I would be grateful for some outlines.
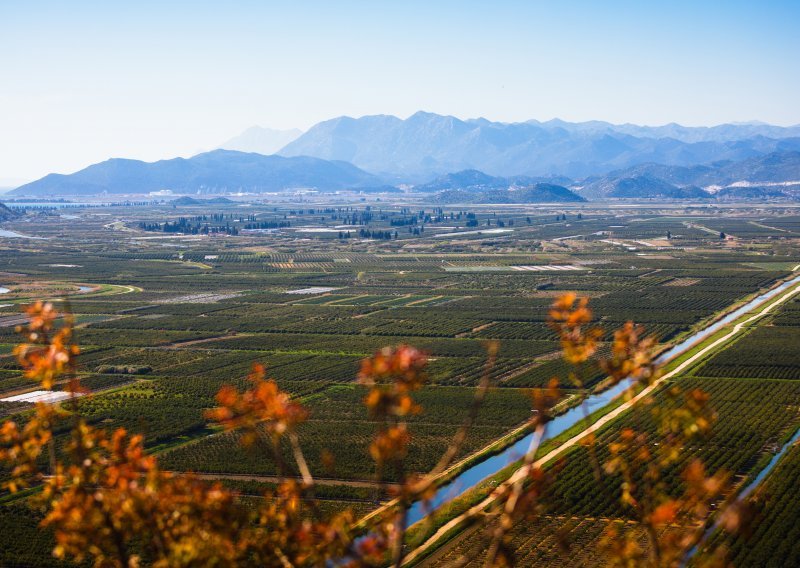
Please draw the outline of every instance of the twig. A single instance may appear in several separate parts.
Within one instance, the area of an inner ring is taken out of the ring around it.
[[[525,483],[534,467],[534,460],[546,432],[547,426],[545,421],[540,421],[536,427],[523,462],[522,473],[511,486],[511,492],[505,504],[498,529],[494,532],[484,565],[487,567],[494,566],[501,543],[507,531],[512,525],[511,520],[524,487]]]
[[[294,458],[296,462],[302,477],[304,485],[308,488],[312,487],[314,483],[313,478],[303,454],[302,450],[300,446],[298,436],[294,430],[289,430],[289,439],[291,443]]]

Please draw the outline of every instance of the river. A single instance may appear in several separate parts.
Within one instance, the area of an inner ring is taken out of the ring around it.
[[[481,482],[522,457],[527,450],[533,434],[529,434],[502,451],[470,467],[438,489],[432,499],[426,502],[420,501],[413,504],[408,513],[408,525],[418,522],[440,506],[458,497]],[[795,277],[756,297],[706,328],[702,329],[668,350],[657,359],[662,364],[686,352],[692,347],[761,304],[775,297],[790,287],[800,282],[800,276]],[[584,419],[583,407],[578,406],[571,409],[549,422],[544,441],[562,433],[580,421]],[[585,400],[592,412],[601,409],[610,403],[628,387],[628,383],[621,383],[599,394],[592,394]]]

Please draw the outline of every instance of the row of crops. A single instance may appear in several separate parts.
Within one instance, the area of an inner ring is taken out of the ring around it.
[[[500,352],[488,375],[496,385],[462,453],[478,450],[530,417],[529,388],[544,386],[554,375],[564,380],[569,370],[556,355],[559,345],[546,323],[549,306],[558,293],[575,290],[592,297],[596,324],[609,332],[631,318],[667,342],[697,323],[786,275],[795,257],[775,258],[761,254],[769,249],[722,248],[716,235],[686,225],[696,220],[650,212],[566,215],[479,211],[480,227],[501,220],[515,231],[458,243],[419,235],[423,249],[404,248],[415,236],[384,242],[288,232],[271,238],[255,235],[215,239],[143,239],[141,234],[108,230],[108,217],[86,218],[76,238],[59,218],[42,219],[45,233],[61,237],[22,246],[0,258],[1,284],[38,285],[41,280],[64,284],[116,284],[112,290],[70,296],[70,305],[83,325],[75,335],[84,348],[79,362],[84,384],[103,394],[79,402],[92,423],[145,433],[147,446],[160,451],[168,469],[268,475],[278,472],[271,448],[239,449],[234,435],[212,431],[203,416],[223,383],[245,389],[251,364],[261,361],[283,389],[306,402],[312,415],[299,434],[316,476],[369,481],[375,472],[367,450],[375,427],[362,408],[363,391],[353,385],[360,359],[386,344],[410,343],[430,352],[429,387],[418,394],[425,413],[411,419],[410,469],[422,471],[432,466],[463,418],[486,363],[486,343],[499,339]],[[691,448],[714,468],[729,468],[740,474],[751,473],[766,449],[782,439],[799,405],[792,334],[763,327],[709,361],[691,382],[711,391],[721,416],[717,429],[702,447]],[[581,449],[576,450],[560,476],[547,525],[520,529],[513,541],[526,565],[557,557],[560,522],[576,546],[571,561],[592,565],[590,547],[602,525],[597,515],[625,517],[612,487],[596,487]],[[341,212],[310,213],[256,205],[257,223],[291,218],[292,229],[299,224],[331,226],[341,223]],[[641,256],[600,242],[607,238],[662,239],[672,233],[674,249]],[[41,551],[20,531],[20,547],[0,537],[0,565],[31,565]],[[772,246],[782,232],[738,223],[719,226],[733,235],[763,240],[757,246]],[[0,394],[26,386],[12,357],[0,358]],[[157,206],[142,212],[126,208],[123,216],[147,223],[162,223],[183,213]],[[511,265],[573,264],[581,271],[523,272],[506,270]],[[372,229],[412,215],[407,212],[372,211]],[[0,522],[31,527],[26,511],[1,510]],[[796,309],[782,311],[772,323],[783,331],[796,325]],[[0,327],[1,354],[8,354],[16,338],[13,326]],[[580,378],[590,388],[603,377],[598,368],[586,368]],[[577,247],[554,243],[544,252],[539,242],[577,235]],[[792,231],[794,221],[775,218],[764,224]],[[631,415],[625,423],[652,431],[647,419]],[[294,294],[288,292],[315,287],[333,288],[328,293]],[[484,272],[447,271],[466,267],[501,269]],[[329,450],[335,458],[331,469],[322,458]],[[455,226],[460,223],[445,218],[438,226]],[[600,442],[609,440],[617,430],[608,429]],[[0,308],[2,316],[18,307]],[[676,473],[668,481],[678,488]]]
[[[299,432],[304,451],[315,475],[348,479],[371,479],[374,475],[374,465],[369,456],[369,447],[376,425],[368,416],[361,402],[365,391],[348,386],[327,388],[307,400],[312,418],[301,426]],[[409,428],[412,438],[407,467],[411,471],[425,471],[434,466],[466,415],[466,409],[474,396],[474,388],[439,387],[423,390],[417,398],[425,412],[411,418]],[[238,447],[236,434],[218,434],[165,453],[161,460],[169,468],[209,472],[272,475],[279,472],[269,444],[260,444],[246,450]],[[477,450],[521,423],[530,415],[530,403],[524,393],[508,390],[498,390],[490,393],[474,428],[463,449],[462,454]],[[334,469],[325,468],[325,454],[333,454]],[[289,447],[283,447],[286,461],[291,463]]]
[[[798,331],[795,326],[769,325],[757,327],[733,345],[717,354],[695,371],[696,375],[711,377],[754,378],[800,380],[800,355]],[[782,323],[782,314],[773,320],[775,324]]]
[[[758,515],[748,534],[720,536],[715,544],[723,544],[728,547],[731,561],[737,567],[777,568],[800,565],[800,523],[798,523],[798,504],[800,500],[800,447],[794,446],[781,460],[778,466],[755,494],[752,499]]]

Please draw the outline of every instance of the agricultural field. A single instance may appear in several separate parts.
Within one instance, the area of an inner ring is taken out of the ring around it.
[[[797,348],[798,344],[798,317],[800,313],[800,301],[795,297],[770,316],[768,320],[751,325],[748,333],[726,349],[718,353],[693,370],[694,376],[711,377],[781,379],[793,381],[800,380],[800,352]]]
[[[694,458],[702,460],[708,474],[727,473],[732,483],[731,491],[736,492],[751,484],[772,459],[779,459],[778,465],[748,499],[756,513],[742,534],[712,533],[711,545],[724,547],[733,566],[764,566],[764,558],[774,558],[770,566],[793,565],[800,551],[794,538],[798,521],[797,471],[798,449],[796,440],[800,426],[800,382],[795,375],[798,336],[790,326],[780,326],[797,312],[798,302],[796,296],[773,313],[750,323],[744,333],[711,357],[698,363],[685,376],[674,379],[656,395],[653,406],[665,410],[679,401],[666,395],[668,386],[679,387],[684,393],[698,388],[709,395],[715,417],[713,428],[663,473],[661,481],[667,493],[677,498],[685,486],[681,473]],[[570,450],[558,464],[554,483],[541,500],[542,514],[537,520],[520,522],[511,532],[510,545],[518,562],[529,562],[549,566],[592,566],[602,562],[598,548],[608,527],[629,529],[644,551],[649,547],[643,531],[621,500],[620,484],[594,478],[591,451],[580,445]],[[593,444],[599,464],[609,460],[608,445],[619,440],[621,430],[628,428],[656,439],[656,424],[648,406],[636,406],[619,419],[600,430]],[[486,551],[484,536],[475,529],[468,529],[420,563],[424,566],[445,566],[468,559],[467,565],[478,564]],[[673,524],[664,530],[677,534],[693,528]],[[633,449],[622,455],[631,461]]]
[[[682,470],[695,458],[702,459],[709,473],[729,472],[738,488],[764,465],[763,458],[775,452],[800,425],[800,382],[751,380],[735,381],[691,378],[675,382],[686,390],[699,388],[710,394],[718,417],[711,434],[681,455],[680,459],[661,476],[667,492],[677,497],[683,489]],[[543,509],[540,517],[532,521],[522,521],[512,530],[511,541],[517,558],[550,566],[563,566],[569,557],[569,565],[592,566],[602,562],[597,547],[610,523],[626,527],[639,535],[640,544],[646,548],[644,534],[621,501],[621,486],[611,478],[595,479],[589,448],[577,446],[558,463],[554,482],[541,502]],[[599,464],[608,460],[608,443],[618,440],[620,429],[631,428],[654,437],[656,425],[648,408],[635,408],[599,433],[594,446]],[[423,562],[424,566],[448,566],[460,558],[479,559],[485,552],[484,535],[477,530],[455,539]],[[785,527],[791,527],[785,517],[796,518],[796,510],[779,509]],[[675,404],[676,400],[666,398],[662,392],[654,404],[661,406]],[[678,533],[689,528],[674,525],[666,529]]]
[[[222,384],[246,388],[248,370],[261,362],[279,385],[307,406],[311,416],[298,432],[313,473],[326,481],[330,508],[338,501],[365,513],[386,497],[351,484],[374,485],[376,471],[367,451],[375,426],[361,404],[365,392],[354,383],[360,360],[383,346],[408,343],[429,353],[428,386],[418,394],[423,413],[411,418],[410,468],[421,473],[431,468],[466,415],[478,381],[486,373],[494,386],[459,457],[467,458],[524,424],[530,415],[529,389],[545,385],[553,376],[562,378],[565,398],[577,393],[558,354],[560,344],[546,322],[552,299],[568,290],[587,296],[605,340],[628,319],[641,323],[666,347],[709,323],[730,308],[800,271],[800,226],[793,212],[767,206],[747,209],[646,203],[634,208],[583,204],[566,207],[482,206],[442,208],[397,202],[242,203],[184,206],[152,203],[34,211],[2,227],[37,239],[0,237],[0,412],[23,419],[30,404],[1,401],[34,390],[11,355],[22,304],[44,297],[74,315],[81,349],[79,373],[92,396],[80,400],[80,408],[93,424],[143,432],[148,447],[169,470],[198,472],[232,483],[246,475],[256,483],[271,483],[279,471],[269,448],[239,449],[234,435],[218,431],[203,418]],[[720,419],[712,435],[695,454],[743,479],[756,472],[764,454],[797,426],[800,397],[797,351],[800,303],[794,301],[694,368],[682,381],[710,392]],[[628,521],[612,487],[596,487],[581,449],[576,449],[560,476],[539,541],[519,537],[521,554],[534,559],[555,553],[553,519],[569,519],[577,543],[596,539],[599,517]],[[35,524],[36,515],[22,501],[0,492],[0,526]],[[30,564],[39,547],[8,547],[0,535],[0,564]],[[632,414],[600,433],[600,443],[613,437],[623,423],[653,430],[645,415]],[[586,368],[582,388],[592,388],[604,378],[599,368]],[[487,367],[487,345],[499,344],[496,361]]]
[[[800,446],[794,444],[764,484],[749,500],[758,512],[756,520],[748,534],[738,535],[725,535],[719,539],[730,551],[730,557],[736,566],[766,566],[775,567],[797,565],[800,561],[800,525],[797,521],[797,504],[800,497]]]
[[[598,566],[597,543],[602,537],[609,525],[609,520],[600,518],[580,517],[546,516],[534,523],[521,523],[512,530],[509,541],[509,546],[514,552],[514,558],[518,565],[556,567],[571,566],[585,568]],[[455,565],[482,565],[486,555],[484,537],[477,528],[458,535],[447,547],[421,563],[422,566],[442,568]],[[635,531],[635,541],[641,546],[646,546],[645,531],[626,521],[614,521],[612,525]],[[680,534],[680,528],[669,528],[670,532]]]
[[[781,446],[800,424],[800,383],[789,381],[692,379],[677,380],[683,390],[699,388],[710,395],[717,417],[710,434],[701,440],[665,472],[663,479],[669,492],[675,494],[682,489],[681,473],[694,458],[701,458],[709,474],[724,471],[739,479],[745,479],[753,473],[767,449]],[[628,513],[620,501],[620,484],[604,482],[600,483],[593,477],[589,453],[585,448],[578,448],[571,453],[547,499],[547,507],[551,514],[627,519]],[[629,428],[655,439],[657,427],[649,408],[643,407],[633,409],[617,422],[598,433],[597,445],[599,462],[603,463],[609,458],[606,449],[610,442],[617,440],[621,429]],[[654,403],[660,407],[677,404],[678,400],[664,397],[663,390]]]

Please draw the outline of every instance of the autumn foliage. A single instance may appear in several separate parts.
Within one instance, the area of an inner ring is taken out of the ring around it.
[[[412,439],[407,417],[424,411],[413,396],[426,383],[427,355],[409,345],[385,348],[363,361],[356,380],[367,389],[364,402],[377,427],[370,451],[381,482],[390,467],[397,483],[384,487],[394,500],[368,524],[359,524],[350,512],[325,517],[314,507],[313,481],[296,428],[308,417],[308,411],[268,377],[264,368],[256,365],[250,375],[251,388],[243,392],[224,385],[217,395],[217,407],[207,412],[207,418],[229,431],[237,430],[244,445],[267,440],[284,479],[254,507],[245,507],[233,491],[190,475],[162,471],[155,456],[146,453],[142,436],[119,429],[107,431],[88,424],[80,414],[81,388],[76,371],[77,346],[73,342],[72,320],[42,301],[26,308],[30,322],[19,330],[25,340],[14,351],[27,377],[47,390],[61,384],[73,397],[65,405],[39,404],[19,422],[5,421],[0,428],[0,460],[12,469],[6,489],[39,488],[31,502],[46,512],[42,525],[53,530],[56,541],[54,556],[101,566],[321,566],[331,562],[340,567],[402,565],[406,554],[405,539],[408,510],[415,501],[428,499],[460,451],[490,386],[488,371],[477,388],[473,405],[437,466],[426,474],[407,470],[405,462]],[[727,488],[725,475],[708,476],[702,463],[694,460],[683,474],[683,495],[669,495],[661,478],[691,440],[706,433],[715,420],[706,395],[698,390],[684,393],[673,385],[666,394],[680,402],[666,409],[643,404],[659,423],[658,446],[644,434],[626,428],[608,448],[609,460],[597,465],[598,472],[620,487],[620,498],[649,536],[645,548],[629,532],[610,526],[602,544],[612,565],[677,566],[698,538],[697,530],[677,534],[660,529],[673,523],[699,527]],[[551,470],[537,465],[535,459],[556,405],[563,399],[558,377],[546,388],[532,391],[531,445],[517,475],[496,489],[493,507],[475,521],[487,525],[486,565],[508,565],[514,562],[508,534],[517,523],[536,518],[553,479]],[[596,361],[614,384],[629,380],[631,392],[658,379],[654,339],[645,336],[642,328],[630,322],[614,334],[609,357]],[[568,293],[555,301],[549,318],[560,339],[564,360],[578,368],[596,358],[603,334],[595,325],[586,299]],[[68,424],[69,436],[55,444],[54,432]],[[579,370],[564,379],[581,389],[583,384]],[[294,465],[283,464],[282,445],[289,445]],[[490,345],[487,368],[491,367],[497,346]]]

